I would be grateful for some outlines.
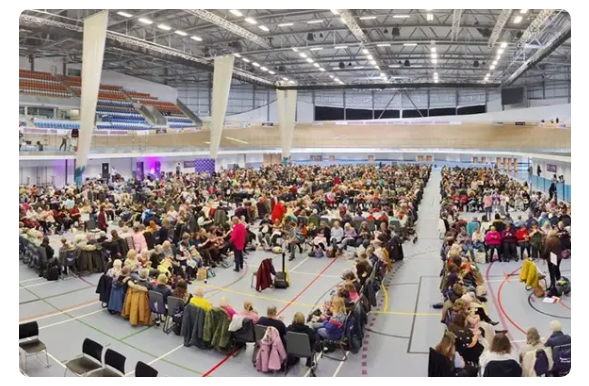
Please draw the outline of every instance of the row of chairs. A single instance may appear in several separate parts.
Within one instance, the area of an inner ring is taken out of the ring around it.
[[[20,76],[19,79],[20,82],[31,82],[47,84],[56,84],[60,85],[60,82],[56,80],[52,79],[43,79],[31,78],[25,75],[26,76]]]
[[[80,377],[125,377],[126,373],[125,369],[126,357],[112,349],[108,349],[104,352],[104,347],[100,344],[90,339],[86,338],[83,343],[82,348],[82,356],[70,360],[65,363],[64,377],[69,371]],[[135,377],[157,377],[159,371],[139,360],[136,365],[134,373]]]
[[[19,69],[19,77],[22,78],[27,78],[43,80],[54,80],[54,76],[50,73],[44,72],[31,71],[27,70]]]
[[[64,98],[70,98],[73,96],[72,95],[64,91],[48,90],[43,90],[27,88],[20,88],[19,91],[20,94],[31,95],[45,96],[49,97]]]
[[[97,103],[98,105],[102,105],[107,106],[118,108],[123,107],[128,107],[133,108],[133,104],[132,103],[128,101],[110,100],[101,100],[99,99]]]

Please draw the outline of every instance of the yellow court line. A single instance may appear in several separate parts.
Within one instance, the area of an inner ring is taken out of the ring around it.
[[[311,308],[317,306],[311,304],[296,302],[292,302],[289,300],[285,300],[277,298],[248,293],[237,291],[230,289],[215,286],[206,284],[202,284],[203,287],[205,287],[225,292],[236,294],[248,297],[271,301],[279,303],[288,304],[290,303],[291,305],[304,307]],[[380,314],[393,315],[416,316],[440,316],[440,313],[414,313],[406,312],[386,311],[386,307],[384,311],[378,311],[372,310],[371,313]],[[385,291],[385,299],[388,300],[388,295]]]
[[[381,283],[381,287],[384,293],[384,306],[382,311],[385,313],[388,311],[388,302],[389,304],[388,292],[386,288]]]

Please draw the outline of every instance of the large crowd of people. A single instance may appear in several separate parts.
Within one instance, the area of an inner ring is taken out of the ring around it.
[[[148,312],[147,291],[160,293],[165,304],[170,297],[182,299],[185,306],[192,305],[210,315],[221,309],[231,323],[237,317],[241,326],[245,317],[260,326],[272,327],[277,335],[267,334],[259,344],[261,355],[267,352],[264,345],[275,346],[277,336],[284,345],[287,331],[306,333],[313,348],[317,342],[342,340],[346,320],[359,304],[364,308],[375,304],[373,280],[382,280],[384,273],[391,269],[392,263],[403,259],[403,241],[411,239],[417,241],[414,225],[424,186],[429,178],[431,167],[423,165],[379,165],[329,166],[328,167],[271,165],[255,169],[225,170],[212,175],[171,173],[144,180],[126,180],[119,175],[112,179],[86,181],[82,187],[20,187],[19,228],[23,238],[46,249],[46,260],[38,267],[42,276],[55,265],[65,270],[78,268],[62,262],[68,251],[100,246],[105,270],[97,289],[101,299],[110,312],[128,318],[132,324],[160,324],[166,313],[154,313],[152,320],[143,318]],[[355,260],[354,269],[343,272],[342,282],[329,300],[308,315],[296,314],[291,325],[287,327],[275,307],[269,307],[265,316],[258,314],[251,302],[245,301],[242,312],[231,306],[226,298],[221,298],[217,308],[204,297],[204,289],[201,285],[190,295],[188,286],[193,280],[208,280],[211,271],[219,265],[227,268],[230,261],[238,273],[243,268],[245,255],[254,248],[270,251],[286,248],[291,260],[303,251],[304,246],[312,257],[338,257],[344,254]],[[178,332],[185,336],[185,342],[194,342],[193,328],[182,327]],[[183,326],[196,320],[196,312],[174,322]],[[62,247],[55,253],[50,244],[50,237],[61,238]],[[268,370],[267,362],[261,358],[260,371]],[[143,314],[134,311],[146,308]]]
[[[547,265],[550,275],[550,284],[541,289],[537,279],[532,287],[536,296],[557,295],[563,280],[559,269],[562,259],[570,258],[571,242],[571,205],[547,197],[541,193],[530,192],[527,185],[489,168],[443,168],[441,186],[440,236],[443,241],[441,252],[443,263],[441,287],[443,302],[437,306],[442,309],[442,323],[447,324],[447,332],[430,354],[430,376],[511,376],[564,375],[570,367],[570,336],[562,333],[559,321],[551,322],[552,335],[543,345],[535,328],[529,330],[526,344],[521,348],[518,356],[504,330],[494,330],[497,324],[487,315],[485,306],[486,298],[485,281],[478,265],[495,261],[503,262],[525,260],[524,267],[530,263],[535,271],[535,262]]]

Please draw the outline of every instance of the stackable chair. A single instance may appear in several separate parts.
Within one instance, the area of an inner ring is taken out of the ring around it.
[[[19,325],[19,348],[21,357],[24,352],[24,370],[27,371],[28,362],[27,360],[29,356],[35,355],[46,367],[50,367],[46,345],[39,340],[39,331],[38,324],[35,320],[31,322],[25,323]],[[46,355],[46,360],[44,363],[38,356],[38,354],[44,351]]]
[[[78,376],[82,377],[86,376],[92,372],[103,368],[102,363],[103,346],[93,340],[86,338],[83,343],[82,350],[82,356],[71,360],[65,363],[64,377],[67,374],[68,370]]]

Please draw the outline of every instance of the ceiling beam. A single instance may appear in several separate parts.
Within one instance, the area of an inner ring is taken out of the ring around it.
[[[452,41],[456,41],[459,33],[460,31],[460,23],[462,14],[464,10],[462,9],[454,9],[453,11],[452,26],[451,35]]]
[[[531,39],[540,29],[540,28],[548,19],[554,13],[554,9],[542,9],[528,27],[523,33],[519,41],[521,44],[525,43]]]
[[[499,86],[498,84],[486,83],[461,83],[457,82],[451,83],[440,83],[424,82],[422,83],[385,83],[363,84],[324,85],[310,85],[288,86],[278,86],[277,89],[286,90],[321,90],[344,89],[407,89],[436,88],[469,88],[486,89],[495,88]]]
[[[509,9],[505,9],[501,11],[501,12],[494,27],[488,42],[488,47],[493,48],[499,38],[500,38],[503,31],[504,27],[509,19],[513,10]]]
[[[539,63],[553,52],[567,40],[571,38],[571,26],[569,24],[561,30],[558,34],[554,36],[552,40],[545,46],[536,51],[532,57],[527,60],[513,73],[502,83],[502,87],[507,87],[513,83],[529,69]]]
[[[266,49],[270,49],[273,47],[266,42],[263,38],[211,12],[200,9],[185,9],[184,11],[201,19],[207,21],[220,27],[234,34],[252,42]]]

